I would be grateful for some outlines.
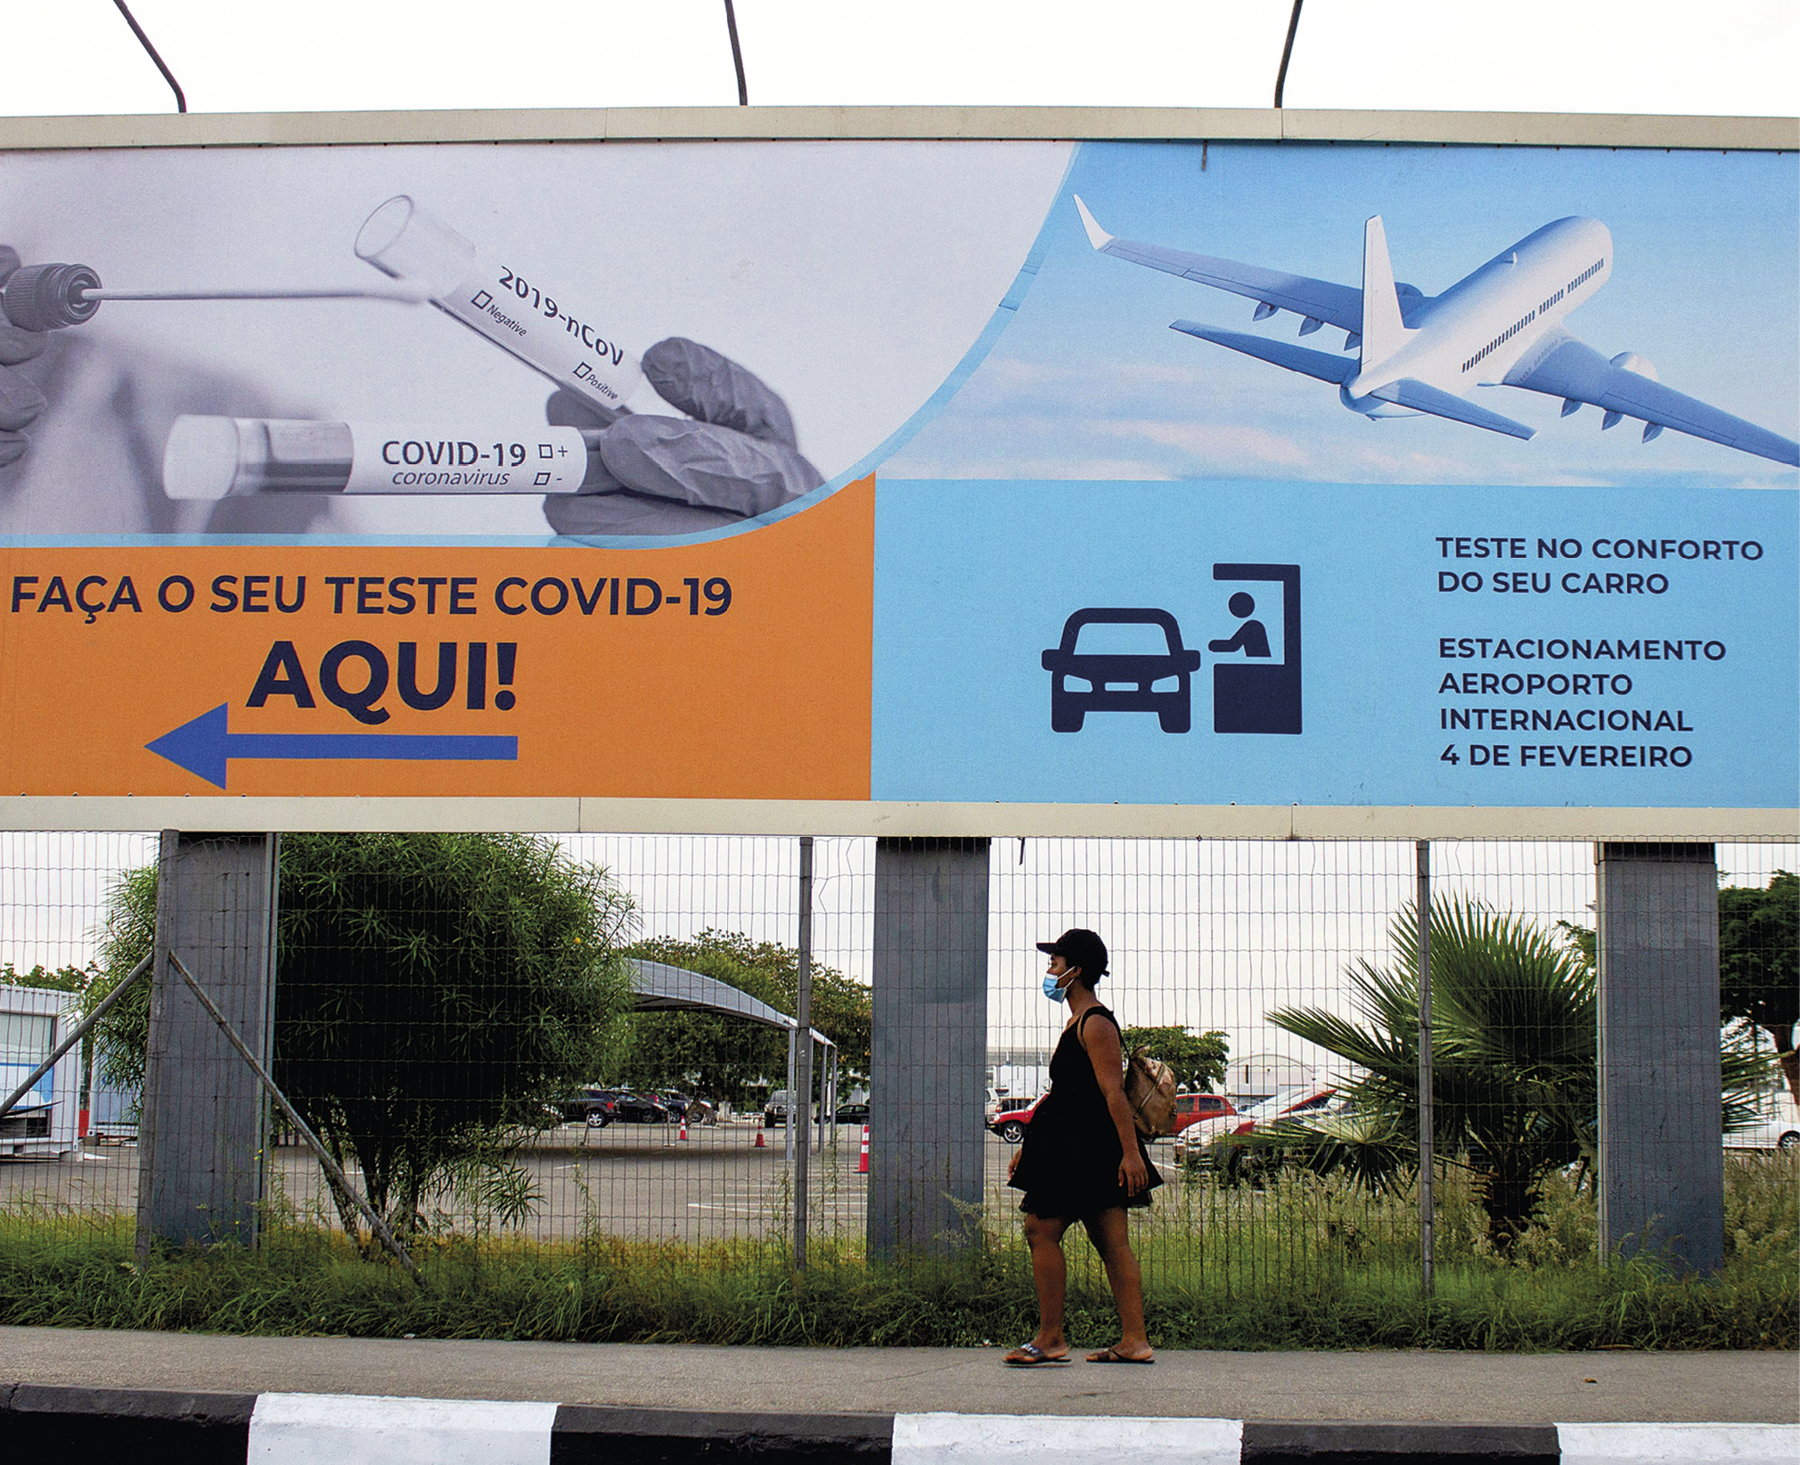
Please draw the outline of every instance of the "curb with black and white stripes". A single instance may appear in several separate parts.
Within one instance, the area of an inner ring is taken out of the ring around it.
[[[963,1414],[755,1414],[525,1402],[292,1393],[232,1394],[0,1384],[0,1439],[12,1459],[25,1449],[130,1450],[139,1458],[177,1458],[190,1465],[475,1465],[671,1465],[692,1461],[890,1461],[895,1465],[1075,1465],[1129,1458],[1133,1465],[1276,1465],[1306,1461],[1357,1465],[1426,1459],[1620,1465],[1787,1465],[1800,1458],[1800,1424],[1610,1423],[1519,1425],[1238,1421],[1226,1419]]]

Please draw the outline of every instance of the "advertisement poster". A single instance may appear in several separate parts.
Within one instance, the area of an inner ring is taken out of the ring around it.
[[[0,155],[0,778],[29,795],[545,796],[937,803],[1793,809],[1800,801],[1800,173],[1795,154],[1314,144],[774,141],[71,151]]]

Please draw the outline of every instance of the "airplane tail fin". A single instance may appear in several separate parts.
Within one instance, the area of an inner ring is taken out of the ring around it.
[[[1401,313],[1381,217],[1377,215],[1366,220],[1362,297],[1361,368],[1367,371],[1394,354],[1407,333]]]

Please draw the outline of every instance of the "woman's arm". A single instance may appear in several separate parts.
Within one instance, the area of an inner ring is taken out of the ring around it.
[[[1124,1092],[1122,1074],[1123,1061],[1119,1030],[1112,1021],[1103,1019],[1099,1028],[1090,1030],[1083,1021],[1078,1036],[1092,1063],[1096,1078],[1119,1136],[1122,1156],[1117,1180],[1127,1195],[1136,1195],[1147,1187],[1149,1177],[1140,1149],[1135,1124]]]

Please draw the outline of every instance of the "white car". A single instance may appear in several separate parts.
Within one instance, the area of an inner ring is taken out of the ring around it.
[[[1238,1113],[1203,1119],[1175,1136],[1173,1155],[1176,1165],[1184,1164],[1190,1154],[1201,1154],[1217,1141],[1229,1136],[1249,1134],[1260,1123],[1265,1124],[1277,1119],[1310,1120],[1343,1111],[1345,1106],[1333,1087],[1301,1087],[1285,1089]]]
[[[1724,1134],[1723,1146],[1733,1149],[1777,1149],[1788,1151],[1800,1148],[1800,1107],[1787,1091],[1778,1091],[1749,1128]]]

